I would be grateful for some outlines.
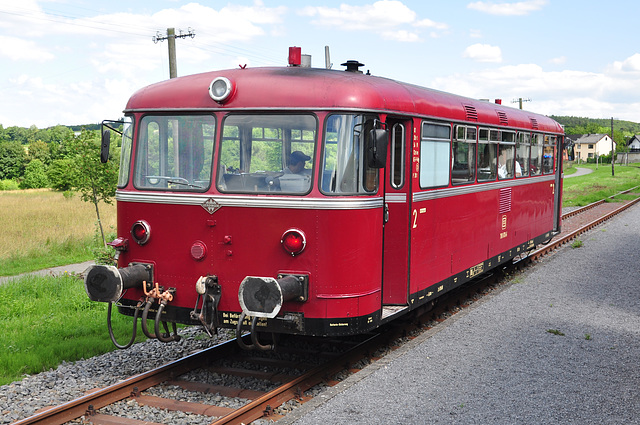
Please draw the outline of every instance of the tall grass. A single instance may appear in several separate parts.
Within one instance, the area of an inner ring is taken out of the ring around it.
[[[597,170],[595,164],[581,164],[577,167],[593,169],[593,172],[587,175],[565,179],[563,183],[563,206],[583,206],[588,204],[608,197],[636,186],[640,185],[640,168],[635,166],[622,166],[616,165],[614,171],[614,176],[612,176],[611,164],[598,165]]]
[[[0,368],[0,386],[21,379],[24,374],[34,374],[57,367],[62,361],[73,361],[98,355],[114,349],[106,328],[106,312],[107,304],[90,301],[85,293],[82,280],[72,276],[67,275],[60,277],[41,277],[31,276],[13,280],[0,286]],[[112,320],[115,336],[122,342],[131,336],[132,318],[123,316],[114,311]]]
[[[97,220],[93,204],[81,201],[79,196],[65,196],[61,193],[45,189],[15,191],[0,191],[0,276],[9,276],[35,270],[90,260],[93,256],[92,250],[102,244],[96,237]],[[115,205],[99,204],[103,225],[107,229],[115,229],[116,221],[116,212]]]

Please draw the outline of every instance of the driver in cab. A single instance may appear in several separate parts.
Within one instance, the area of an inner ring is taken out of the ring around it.
[[[305,170],[306,162],[312,158],[300,151],[293,151],[290,156],[287,167],[283,170],[284,174],[300,174],[302,175],[310,173],[310,170],[306,169]]]

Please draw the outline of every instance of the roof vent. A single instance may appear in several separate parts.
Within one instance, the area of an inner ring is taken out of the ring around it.
[[[529,116],[532,127],[532,128],[537,130],[539,128],[538,126],[538,122],[536,118],[530,117]]]
[[[345,66],[347,67],[346,71],[349,72],[360,73],[362,74],[363,72],[359,70],[359,66],[360,67],[365,65],[356,60],[349,60],[346,62],[341,64],[341,66]]]
[[[476,121],[478,120],[478,116],[477,111],[475,107],[471,105],[463,105],[464,108],[466,112],[466,118],[467,120]]]
[[[497,114],[499,119],[500,124],[504,125],[508,125],[508,118],[505,112],[501,111],[496,111]]]

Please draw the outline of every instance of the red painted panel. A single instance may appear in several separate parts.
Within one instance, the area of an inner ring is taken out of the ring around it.
[[[282,311],[302,311],[306,317],[345,317],[345,313],[359,314],[358,297],[352,294],[367,294],[365,298],[377,299],[377,303],[366,302],[364,315],[380,309],[379,290],[381,284],[382,208],[345,210],[310,210],[274,208],[222,207],[212,215],[199,205],[177,205],[119,202],[119,235],[130,238],[129,250],[120,257],[120,267],[125,266],[133,261],[155,262],[155,280],[166,287],[177,287],[177,292],[172,305],[193,308],[196,299],[195,284],[200,275],[217,275],[222,289],[219,310],[240,311],[237,288],[245,276],[275,277],[283,271],[310,275],[309,301],[305,303],[291,302],[285,304]],[[307,236],[307,247],[301,254],[293,257],[282,248],[280,240],[284,232],[292,227],[302,230]],[[127,234],[135,220],[145,219],[151,227],[151,237],[145,246],[137,246]],[[207,256],[200,262],[191,257],[191,247],[195,241],[202,241],[207,247]],[[332,306],[328,299],[342,299],[340,306],[347,306],[344,310]],[[139,295],[132,292],[127,298],[137,299]],[[215,226],[210,225],[210,220],[215,220]]]

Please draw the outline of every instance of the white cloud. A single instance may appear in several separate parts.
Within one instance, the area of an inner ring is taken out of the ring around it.
[[[299,11],[300,15],[312,17],[311,24],[323,27],[336,27],[346,31],[369,31],[381,33],[383,38],[398,41],[410,42],[421,41],[418,33],[407,30],[407,25],[417,29],[429,28],[439,31],[444,31],[448,29],[448,25],[425,18],[419,20],[416,13],[400,1],[394,0],[382,0],[363,6],[354,6],[342,3],[338,8],[308,6]],[[436,37],[438,32],[429,34]]]
[[[640,53],[636,53],[623,61],[617,61],[613,63],[612,68],[614,72],[640,72]]]
[[[559,57],[553,58],[549,61],[550,63],[558,65],[566,63],[567,58],[565,56],[561,56]]]
[[[539,10],[548,4],[548,0],[529,0],[513,3],[500,3],[480,1],[468,4],[467,8],[494,15],[509,16],[519,16],[526,15]]]
[[[640,73],[634,70],[623,71],[623,64],[629,60],[614,63],[603,73],[599,73],[569,70],[549,72],[535,64],[526,64],[493,68],[467,74],[458,74],[437,79],[430,84],[435,88],[473,98],[502,98],[504,106],[518,106],[510,102],[520,97],[533,99],[524,105],[525,109],[548,115],[566,115],[596,117],[614,117],[638,122],[638,111],[640,107]]]
[[[33,41],[32,41],[10,36],[0,36],[0,57],[6,57],[14,61],[19,61],[23,60],[39,62],[45,62],[54,59],[54,55],[44,48],[39,46]]]
[[[500,47],[496,46],[492,46],[487,44],[482,44],[478,43],[467,47],[463,53],[463,57],[472,59],[479,62],[502,62],[502,55]]]

